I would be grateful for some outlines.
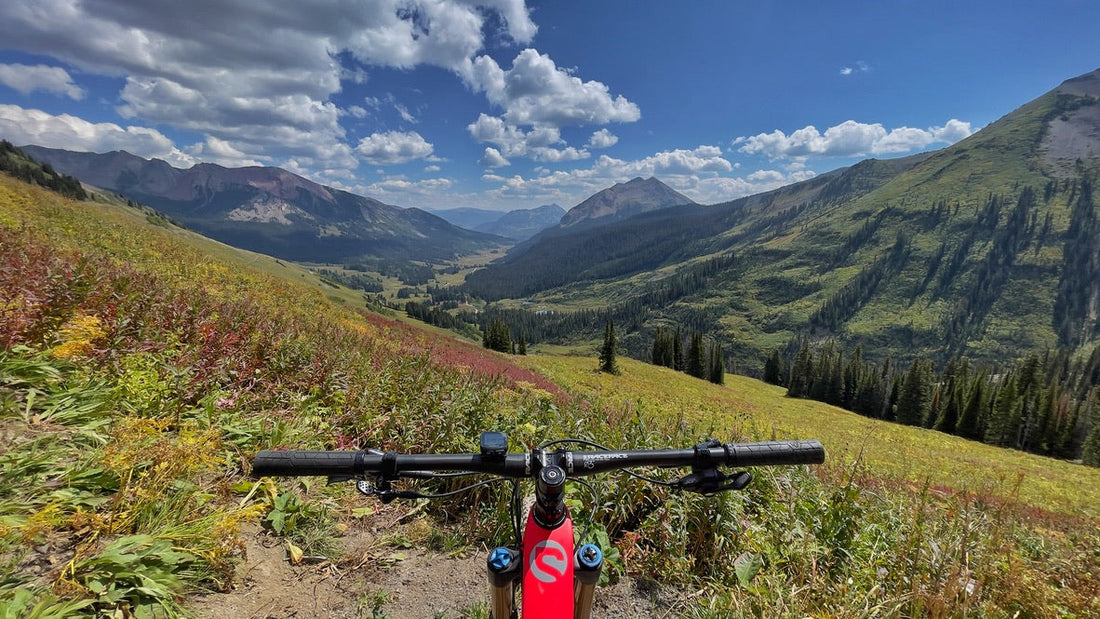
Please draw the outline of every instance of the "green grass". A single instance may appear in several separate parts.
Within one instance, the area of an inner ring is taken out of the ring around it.
[[[830,465],[844,470],[853,467],[859,458],[870,476],[883,482],[918,487],[924,484],[1019,503],[1039,510],[1100,520],[1100,469],[986,445],[939,432],[872,419],[815,401],[785,398],[785,389],[743,376],[727,375],[725,386],[717,386],[662,367],[620,358],[622,376],[614,377],[596,372],[593,358],[536,355],[522,361],[590,401],[607,406],[624,406],[654,417],[683,418],[700,428],[713,427],[717,437],[743,436],[757,440],[817,438],[826,446]]]
[[[363,504],[345,486],[245,477],[257,449],[374,447],[410,451],[474,451],[480,430],[505,430],[514,450],[573,435],[624,448],[688,446],[701,439],[820,438],[831,455],[826,466],[759,470],[747,491],[711,497],[683,495],[620,475],[592,478],[599,501],[577,487],[570,498],[578,528],[602,539],[616,569],[698,593],[680,607],[687,616],[947,616],[951,611],[978,616],[1097,616],[1100,612],[1100,545],[1093,471],[866,420],[815,403],[785,400],[777,389],[732,375],[724,388],[622,358],[623,376],[598,375],[593,347],[586,357],[533,356],[520,361],[543,375],[516,366],[512,359],[347,307],[287,267],[217,246],[183,231],[151,224],[138,212],[99,204],[73,203],[0,177],[0,339],[0,440],[0,615],[78,616],[181,615],[195,590],[228,590],[239,577],[241,522],[258,522],[299,550],[339,556],[339,526],[388,528],[413,511],[423,518],[388,532],[424,546],[493,545],[512,538],[506,514],[509,488],[481,488],[454,500],[415,506]],[[378,606],[364,596],[361,611]],[[350,591],[348,608],[363,591]]]

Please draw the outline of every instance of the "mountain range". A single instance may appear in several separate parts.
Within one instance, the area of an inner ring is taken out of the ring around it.
[[[769,192],[714,205],[699,205],[653,178],[638,178],[604,189],[564,213],[554,205],[473,222],[469,231],[419,209],[404,209],[317,184],[277,168],[228,168],[203,163],[186,171],[118,152],[99,155],[29,147],[24,150],[62,172],[154,207],[191,228],[228,243],[294,260],[334,262],[357,256],[382,256],[388,259],[440,261],[518,240],[506,257],[468,275],[460,291],[502,310],[535,302],[559,310],[543,320],[560,320],[573,309],[600,307],[623,328],[621,342],[632,356],[645,357],[656,328],[676,326],[717,339],[734,361],[754,367],[768,350],[789,346],[793,341],[838,339],[844,346],[862,345],[868,358],[969,357],[997,363],[1034,350],[1061,348],[1073,351],[1100,341],[1100,219],[1091,188],[1100,170],[1100,70],[1068,81],[949,148],[904,158],[867,161]],[[597,334],[602,325],[541,324],[530,336],[550,340]],[[485,215],[462,209],[444,213],[455,220]]]
[[[868,356],[897,358],[965,356],[998,363],[1032,351],[1062,347],[1074,352],[1100,339],[1100,219],[1091,188],[1100,168],[1100,70],[1068,81],[955,145],[936,152],[892,160],[870,160],[770,192],[720,204],[670,206],[575,231],[562,227],[544,232],[495,263],[469,276],[464,291],[510,308],[509,299],[564,309],[604,307],[627,334],[620,339],[633,356],[645,358],[656,327],[676,327],[710,334],[738,362],[755,368],[768,349],[785,347],[798,337],[818,341],[833,338],[848,346],[861,345]],[[594,337],[603,326],[589,325]]]
[[[566,211],[556,204],[549,204],[530,209],[517,209],[503,213],[497,211],[467,207],[428,211],[455,225],[467,229],[495,235],[516,241],[524,241],[545,229],[557,225]]]
[[[122,151],[101,154],[50,149],[32,145],[21,148],[29,155],[85,183],[123,195],[132,200],[151,206],[191,229],[228,244],[290,260],[332,263],[367,257],[394,260],[443,261],[507,242],[503,238],[463,229],[420,209],[399,207],[316,183],[279,168],[267,167],[226,168],[215,164],[199,164],[183,171],[160,160],[147,160]]]

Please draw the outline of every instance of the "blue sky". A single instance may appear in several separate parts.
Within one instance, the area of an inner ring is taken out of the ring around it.
[[[1092,0],[1008,1],[746,2],[442,0],[8,0],[0,4],[0,136],[16,143],[101,152],[120,149],[185,167],[198,163],[281,166],[311,179],[395,204],[438,209],[465,206],[507,210],[556,202],[567,209],[600,189],[637,176],[655,176],[700,203],[715,203],[770,189],[870,157],[893,157],[947,146],[1074,76],[1100,68],[1100,3]]]

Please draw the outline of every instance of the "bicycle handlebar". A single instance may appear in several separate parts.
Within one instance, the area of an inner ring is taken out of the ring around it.
[[[825,460],[824,448],[818,440],[716,444],[686,449],[668,449],[621,451],[545,451],[538,449],[523,453],[511,453],[495,457],[472,453],[446,454],[406,454],[359,451],[259,451],[253,461],[252,476],[309,476],[354,477],[371,474],[396,477],[406,473],[457,471],[483,473],[515,478],[534,477],[543,466],[560,465],[569,476],[582,476],[639,466],[708,468],[718,466],[746,467],[753,466],[820,464]]]

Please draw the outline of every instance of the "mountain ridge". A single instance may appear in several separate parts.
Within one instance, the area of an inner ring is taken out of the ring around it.
[[[1062,346],[1078,351],[1099,339],[1100,275],[1100,229],[1091,187],[1100,172],[1100,138],[1100,99],[1094,94],[1100,71],[1067,81],[951,147],[902,159],[870,160],[774,191],[717,205],[645,213],[590,230],[555,229],[467,278],[466,291],[490,300],[520,300],[558,309],[603,307],[625,333],[619,340],[633,357],[646,358],[655,328],[679,326],[714,336],[741,367],[758,367],[768,349],[785,348],[798,337],[818,341],[834,338],[850,350],[861,344],[865,355],[906,361],[922,356],[938,360],[961,355],[990,362]],[[1056,137],[1055,155],[1072,146],[1076,159],[1049,156]],[[617,239],[630,239],[629,245],[608,246]]]
[[[103,154],[74,152],[29,145],[22,150],[89,184],[119,193],[155,208],[192,229],[232,245],[286,259],[314,262],[337,262],[365,256],[387,259],[443,261],[505,243],[502,238],[459,228],[424,210],[391,206],[376,199],[321,185],[280,168],[258,166],[231,168],[205,162],[186,169],[178,169],[161,160],[147,160],[121,150]]]
[[[646,179],[638,177],[626,182],[619,183],[600,191],[581,202],[567,211],[560,221],[560,227],[567,228],[582,225],[602,225],[630,217],[642,213],[680,205],[696,204],[692,200],[672,189],[654,177]]]

